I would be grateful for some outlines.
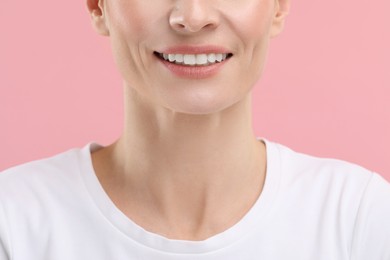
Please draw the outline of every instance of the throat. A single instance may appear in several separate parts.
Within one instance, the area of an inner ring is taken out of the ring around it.
[[[265,147],[259,142],[258,160],[248,167],[235,169],[239,174],[235,175],[227,171],[233,165],[225,161],[226,169],[216,166],[206,179],[203,175],[191,169],[192,165],[188,165],[188,171],[177,173],[172,165],[172,172],[163,171],[164,167],[168,167],[169,163],[160,168],[161,161],[157,162],[152,172],[137,172],[136,168],[126,173],[121,172],[124,168],[111,165],[116,160],[106,160],[114,157],[113,149],[104,148],[93,155],[94,167],[99,180],[105,191],[116,207],[135,223],[150,232],[172,239],[192,240],[194,241],[203,240],[228,229],[240,221],[254,205],[262,191],[265,179],[266,169]]]

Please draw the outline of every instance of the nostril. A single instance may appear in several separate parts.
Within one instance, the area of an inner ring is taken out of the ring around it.
[[[199,14],[198,12],[186,14],[182,12],[176,12],[171,14],[169,18],[169,23],[172,29],[182,33],[195,33],[204,30],[208,30],[216,28],[218,25],[218,21],[217,17],[203,13]]]

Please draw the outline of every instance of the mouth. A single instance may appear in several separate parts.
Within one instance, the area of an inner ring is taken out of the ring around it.
[[[161,53],[154,51],[154,55],[158,58],[164,61],[174,64],[178,65],[195,67],[202,66],[209,66],[218,63],[220,63],[230,58],[234,55],[231,53],[215,53],[193,54],[177,54]]]

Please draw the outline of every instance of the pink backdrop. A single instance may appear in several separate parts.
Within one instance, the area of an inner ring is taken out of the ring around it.
[[[323,157],[333,157],[353,162],[375,171],[390,180],[390,48],[390,34],[388,14],[390,4],[388,0],[352,0],[336,1],[302,0],[292,2],[292,8],[284,33],[273,40],[265,72],[254,92],[254,114],[255,128],[258,135],[289,146],[295,150]],[[24,162],[55,154],[76,146],[80,147],[91,141],[107,144],[113,141],[119,136],[122,126],[122,84],[113,62],[108,40],[95,34],[91,27],[84,1],[24,1],[2,0],[0,17],[0,170]]]

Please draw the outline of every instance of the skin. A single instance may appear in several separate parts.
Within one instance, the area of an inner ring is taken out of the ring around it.
[[[231,227],[245,215],[261,194],[266,174],[266,152],[264,143],[257,140],[253,131],[251,108],[251,90],[262,73],[266,58],[270,39],[280,34],[289,11],[290,0],[86,0],[94,29],[100,34],[109,37],[117,66],[123,78],[125,105],[125,121],[123,134],[116,142],[93,153],[92,158],[96,174],[108,195],[118,208],[133,221],[147,230],[173,239],[204,240]],[[215,76],[204,79],[191,79],[175,77],[158,62],[152,52],[179,44],[205,45],[210,44],[223,46],[232,52],[233,56]]]

